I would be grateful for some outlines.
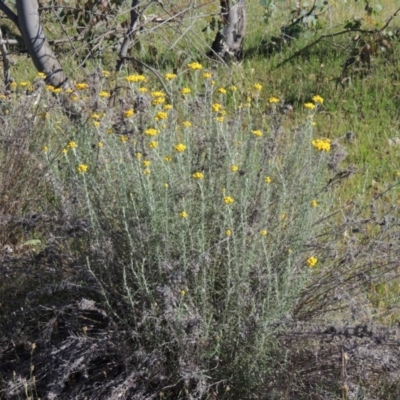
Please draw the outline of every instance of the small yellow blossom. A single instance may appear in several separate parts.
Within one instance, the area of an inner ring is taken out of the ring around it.
[[[185,127],[188,128],[192,126],[192,123],[189,121],[185,121],[181,124]]]
[[[165,156],[164,159],[166,162],[171,162],[172,161],[172,157],[170,156]]]
[[[147,82],[147,78],[145,76],[141,75],[130,75],[124,78],[128,82],[134,82],[132,83],[141,82]]]
[[[102,71],[102,76],[106,78],[108,78],[111,74],[109,71],[105,70]]]
[[[282,213],[281,215],[281,219],[284,220],[287,218],[287,214],[286,213]]]
[[[141,159],[142,157],[142,153],[138,152],[137,153],[136,151],[135,156],[137,159]]]
[[[181,290],[181,292],[180,292],[182,297],[186,295],[186,291],[185,290]]]
[[[150,136],[156,136],[159,132],[159,130],[152,128],[150,128],[144,131],[145,135]]]
[[[56,88],[54,86],[50,85],[46,85],[46,90],[51,91],[52,91]],[[11,85],[12,87],[14,83],[15,83],[15,84],[14,88],[15,87],[18,85],[14,82],[12,82]]]
[[[42,151],[45,153],[49,152],[48,151],[48,145],[47,147],[46,145],[42,147]]]
[[[176,145],[175,144],[174,148],[176,151],[181,153],[185,151],[187,146],[181,143],[180,143]]]
[[[203,74],[203,78],[206,79],[208,79],[212,77],[212,74],[209,72],[204,72]]]
[[[229,229],[228,228],[225,232],[225,235],[229,237],[230,236],[232,235],[232,231]]]
[[[120,137],[120,141],[123,143],[126,143],[128,141],[128,137],[127,135],[123,135]]]
[[[224,122],[224,117],[222,116],[218,116],[220,117],[216,117],[215,120],[216,121],[220,123]]]
[[[152,105],[156,106],[157,105],[163,104],[165,102],[165,98],[163,97],[160,97],[156,98],[152,101]]]
[[[7,96],[3,94],[0,94],[0,99],[4,100],[7,99]]]
[[[158,147],[158,142],[156,141],[151,141],[148,145],[150,148],[155,149]]]
[[[79,173],[83,173],[87,172],[88,168],[88,166],[84,164],[80,164],[77,168],[77,170]]]
[[[261,230],[260,233],[261,236],[267,236],[268,235],[268,231],[266,230]]]
[[[253,86],[253,88],[259,92],[262,90],[262,85],[258,83],[255,83]]]
[[[151,95],[153,98],[165,97],[165,93],[161,91],[153,91],[152,90]]]
[[[307,259],[307,264],[309,267],[313,267],[317,264],[318,260],[316,257],[312,256]]]
[[[99,93],[99,97],[103,98],[107,98],[110,97],[110,93],[106,91],[102,91]]]
[[[169,188],[169,184],[168,183],[164,183],[164,187],[167,188]]]
[[[168,115],[166,112],[160,111],[156,114],[155,120],[160,120],[167,119]]]
[[[311,99],[316,103],[318,103],[323,104],[324,100],[321,96],[317,95],[316,95]]]
[[[89,88],[88,84],[86,83],[77,83],[75,86],[76,89],[79,90],[85,90]]]
[[[312,200],[311,202],[311,206],[313,207],[317,207],[318,206],[318,202],[316,200]]]
[[[166,73],[165,75],[165,79],[168,80],[172,80],[176,78],[177,76],[176,74],[172,73]]]
[[[105,145],[101,142],[98,142],[97,145],[100,149],[101,148]]]
[[[233,172],[237,172],[239,169],[240,168],[236,165],[232,165],[230,168],[231,171]]]
[[[149,167],[151,165],[151,161],[149,160],[144,160],[143,163],[144,168],[145,167]]]
[[[262,131],[258,130],[252,130],[252,134],[258,137],[262,137],[263,135]]]
[[[78,147],[76,142],[75,141],[71,141],[67,144],[67,148],[76,148]]]
[[[170,110],[174,107],[170,104],[165,104],[167,105],[164,105],[163,109],[166,111]]]
[[[66,148],[65,147],[62,151],[62,154],[66,155],[68,153],[68,149]]]
[[[68,88],[64,91],[68,94],[69,94],[73,93],[73,89],[69,88]]]
[[[145,87],[141,87],[137,90],[141,93],[147,93],[148,91],[149,90]]]
[[[201,64],[197,62],[193,62],[193,63],[188,64],[188,67],[193,70],[201,70],[203,68]]]
[[[189,94],[191,93],[191,89],[186,87],[181,89],[181,94],[184,95]]]
[[[188,218],[188,213],[185,211],[183,211],[179,213],[179,216],[184,219],[187,218]]]
[[[28,81],[22,81],[24,82],[20,82],[20,86],[22,87],[26,87],[30,85],[30,82]]]
[[[129,118],[133,116],[134,114],[134,110],[132,109],[130,109],[124,112],[124,116],[125,118]]]
[[[235,200],[230,196],[225,196],[224,199],[224,203],[227,204],[231,204],[235,202]]]
[[[143,169],[142,173],[144,174],[142,175],[149,175],[151,172],[151,170],[146,168],[147,169]]]
[[[214,103],[213,105],[212,103],[212,108],[214,112],[218,112],[222,109],[222,105],[218,103]]]
[[[70,100],[75,101],[79,100],[79,96],[75,95],[71,95],[73,96],[70,96]]]
[[[204,174],[201,172],[195,172],[192,176],[193,178],[197,180],[201,180],[204,179]]]
[[[304,104],[304,107],[310,110],[314,110],[315,108],[315,104],[311,103],[312,102],[308,102]]]
[[[237,91],[237,87],[235,85],[231,85],[233,86],[230,86],[230,90],[234,92]]]
[[[111,128],[110,128],[106,130],[107,134],[112,134],[113,133],[113,129]]]
[[[46,78],[46,74],[42,72],[37,72],[39,73],[35,76],[40,79],[44,79]]]
[[[56,88],[51,91],[55,94],[61,93],[62,92],[62,88]]]
[[[268,184],[270,184],[272,181],[272,179],[268,176],[267,175],[264,179],[264,182]]]
[[[100,122],[95,120],[93,121],[92,122],[93,126],[97,128],[100,126]]]
[[[324,151],[329,152],[331,148],[331,143],[329,139],[316,139],[311,141],[312,144],[316,149],[320,151]]]
[[[279,99],[275,97],[270,97],[269,100],[268,100],[270,104],[279,103]]]
[[[97,113],[93,113],[91,116],[91,118],[97,120],[101,119],[101,114]]]
[[[222,94],[226,94],[227,90],[226,92],[226,89],[221,87],[222,88],[218,88],[218,93]]]

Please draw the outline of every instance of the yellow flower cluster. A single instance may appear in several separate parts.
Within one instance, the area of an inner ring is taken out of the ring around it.
[[[331,143],[330,139],[313,139],[311,143],[316,149],[320,151],[324,151],[329,152],[331,149]]]
[[[201,64],[197,62],[193,62],[193,63],[188,64],[188,67],[192,70],[201,70],[203,68]]]
[[[143,82],[147,82],[147,78],[145,76],[141,75],[130,75],[125,78],[126,81],[132,83]]]
[[[75,89],[78,90],[85,90],[89,88],[88,84],[86,83],[78,83],[75,85]]]
[[[88,168],[88,166],[84,164],[80,164],[77,168],[77,170],[78,172],[83,174],[83,173],[87,172]]]
[[[229,205],[230,204],[234,203],[236,201],[230,196],[225,196],[224,199],[224,203]]]
[[[194,179],[199,180],[204,179],[204,174],[201,172],[195,172],[192,176]]]
[[[316,257],[312,256],[307,259],[307,265],[311,268],[313,267],[317,264],[318,260]]]
[[[176,78],[177,76],[176,74],[172,73],[166,73],[165,75],[165,79],[168,80],[172,80]]]
[[[186,149],[186,145],[185,145],[181,143],[180,143],[176,145],[175,144],[174,148],[177,152],[181,153],[185,151]]]
[[[145,135],[150,136],[156,136],[159,132],[159,130],[152,128],[150,128],[144,131]]]

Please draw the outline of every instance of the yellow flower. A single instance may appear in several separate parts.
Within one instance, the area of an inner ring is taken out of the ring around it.
[[[51,91],[55,94],[59,94],[58,93],[62,92],[62,88],[56,88]]]
[[[193,70],[201,70],[203,68],[202,65],[197,62],[193,62],[193,63],[188,64],[188,67]]]
[[[88,166],[84,164],[80,164],[77,168],[77,170],[79,173],[83,173],[87,172]]]
[[[172,161],[172,157],[170,156],[165,156],[164,159],[166,162],[171,162]]]
[[[233,86],[230,86],[230,90],[233,91],[237,91],[237,87],[235,85],[231,85]]]
[[[46,74],[42,72],[37,72],[39,73],[35,76],[40,79],[44,79],[46,78]]]
[[[232,165],[230,168],[231,171],[233,172],[237,172],[239,169],[240,168],[236,165]]]
[[[263,135],[262,131],[258,130],[252,130],[253,135],[257,136],[258,137],[262,137]]]
[[[100,122],[95,120],[96,121],[92,121],[93,126],[97,128],[100,126]]]
[[[329,152],[331,148],[331,143],[329,139],[316,139],[311,141],[312,144],[316,149],[320,151],[324,151]]]
[[[134,110],[132,109],[130,109],[124,112],[124,116],[125,118],[129,118],[133,116],[134,114]]]
[[[181,94],[184,95],[189,94],[191,93],[191,89],[186,87],[181,89]]]
[[[151,96],[154,98],[165,97],[165,93],[161,91],[153,91],[152,93],[151,91]]]
[[[69,94],[73,93],[73,89],[69,88],[64,91],[68,94]]]
[[[75,86],[76,89],[79,90],[85,90],[89,88],[87,87],[89,87],[87,83],[77,83]]]
[[[148,175],[152,172],[151,171],[150,169],[143,169],[142,173],[144,174],[142,175]]]
[[[185,290],[181,290],[180,294],[181,292],[181,296],[185,296],[186,295],[186,291]]]
[[[100,149],[101,148],[105,145],[101,142],[98,142],[97,145]]]
[[[149,90],[145,87],[141,87],[137,90],[141,93],[147,93],[148,91]]]
[[[112,128],[108,128],[110,129],[107,129],[106,133],[107,131],[107,134],[112,134],[113,133],[113,129]]]
[[[24,82],[20,82],[20,86],[22,87],[26,87],[30,85],[30,82],[26,81],[22,81]]]
[[[144,131],[145,135],[150,136],[156,136],[159,132],[159,130],[152,128],[150,128]]]
[[[127,142],[128,141],[128,137],[127,135],[123,135],[120,137],[120,141],[123,143]]]
[[[124,78],[128,82],[135,82],[133,83],[140,82],[147,82],[147,78],[145,76],[141,75],[130,75]]]
[[[110,97],[110,93],[106,91],[102,91],[99,93],[99,97],[103,98],[107,98]]]
[[[148,145],[150,148],[155,149],[158,147],[158,142],[156,141],[151,141]]]
[[[177,76],[176,74],[172,73],[166,73],[165,75],[165,79],[167,80],[171,80],[176,78]]]
[[[267,175],[264,179],[264,182],[268,184],[270,184],[272,181],[272,179],[268,176]]]
[[[80,99],[79,98],[77,95],[74,95],[70,96],[70,98],[72,101],[76,101]]]
[[[224,203],[227,204],[231,204],[235,202],[235,200],[230,196],[225,196],[224,199]]]
[[[144,160],[143,163],[144,168],[145,167],[149,167],[151,165],[151,161],[149,160]]]
[[[163,104],[165,102],[165,98],[163,97],[157,97],[159,98],[155,98],[152,102],[152,105],[157,106],[155,105]]]
[[[225,88],[218,88],[218,92],[221,94],[226,94],[226,92],[227,92]]]
[[[176,145],[175,144],[174,148],[176,151],[181,153],[185,151],[187,146],[181,143],[180,143]]]
[[[279,99],[275,97],[270,97],[268,101],[269,101],[270,104],[278,103],[279,101]]]
[[[174,107],[170,104],[166,104],[166,106],[165,104],[163,108],[166,112],[167,111],[173,108]]]
[[[313,207],[317,207],[318,206],[318,202],[316,200],[312,200],[311,202],[311,206]]]
[[[0,99],[4,100],[7,99],[7,96],[3,94],[0,94]]]
[[[49,152],[48,151],[48,145],[47,147],[46,145],[42,147],[42,151],[45,153]]]
[[[185,127],[188,128],[192,126],[192,123],[189,121],[185,121],[181,124]]]
[[[215,118],[216,121],[221,123],[224,122],[224,117],[222,116],[218,117]]]
[[[141,159],[142,157],[142,153],[138,152],[137,153],[136,151],[135,156],[137,159]]]
[[[67,148],[76,148],[78,147],[76,142],[75,141],[71,141],[67,144]]]
[[[255,83],[253,86],[253,88],[259,92],[262,90],[262,85],[258,83]]]
[[[268,235],[268,231],[266,230],[261,230],[260,233],[261,236],[267,236]]]
[[[102,73],[103,77],[108,78],[111,74],[109,71],[105,70],[103,70]]]
[[[183,211],[179,213],[179,216],[184,219],[188,217],[188,213],[185,211]]]
[[[307,103],[306,104],[305,102],[304,107],[308,109],[313,110],[315,109],[315,105],[313,103],[309,102]]]
[[[194,179],[199,180],[204,179],[204,174],[201,172],[195,172],[192,176]]]
[[[68,152],[68,151],[65,147],[62,151],[62,154],[66,155]]]
[[[46,90],[51,91],[53,91],[55,89],[54,86],[50,85],[46,85]],[[16,87],[18,85],[14,82],[12,82],[11,85],[12,87]]]
[[[311,99],[316,103],[318,103],[323,104],[324,100],[321,96],[317,95],[316,95]]]
[[[316,257],[312,256],[307,259],[307,263],[309,267],[313,267],[317,264],[318,260]]]
[[[101,115],[97,113],[93,113],[91,116],[92,119],[99,120],[101,117]]]
[[[206,79],[208,79],[212,77],[212,74],[209,72],[204,72],[203,74],[203,78]]]
[[[222,109],[222,105],[218,103],[214,103],[213,105],[212,103],[212,108],[214,112],[218,112]]]
[[[167,188],[169,188],[169,184],[168,183],[164,183],[164,187]]]
[[[228,228],[225,232],[226,236],[228,236],[228,237],[232,235],[232,231],[229,229]]]
[[[155,119],[156,120],[158,121],[159,120],[167,119],[168,115],[166,112],[161,111],[157,113]]]

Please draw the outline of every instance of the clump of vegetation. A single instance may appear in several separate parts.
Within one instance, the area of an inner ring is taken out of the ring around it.
[[[0,202],[1,247],[0,392],[6,398],[84,398],[175,399],[252,398],[271,399],[294,398],[331,399],[379,398],[396,399],[399,394],[397,339],[398,245],[397,177],[395,168],[386,185],[368,188],[366,173],[360,179],[354,148],[361,136],[333,131],[333,102],[338,93],[328,97],[317,89],[322,81],[314,77],[308,82],[298,79],[298,88],[277,87],[270,78],[254,79],[251,72],[234,66],[234,82],[200,60],[186,62],[177,70],[116,74],[99,67],[68,89],[46,86],[43,75],[12,82],[8,95],[1,95]],[[353,182],[364,182],[364,193],[349,191]],[[288,101],[289,93],[297,90],[294,102]],[[66,98],[70,108],[65,113]]]

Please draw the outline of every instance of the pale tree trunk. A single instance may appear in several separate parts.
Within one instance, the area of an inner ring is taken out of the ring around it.
[[[17,11],[18,15],[18,23],[24,42],[37,70],[46,74],[46,81],[51,85],[55,87],[69,88],[70,84],[67,77],[62,68],[59,62],[51,49],[45,36],[40,21],[38,9],[38,0],[16,0]]]
[[[118,58],[116,68],[119,72],[127,56],[130,44],[136,33],[137,28],[139,20],[138,0],[132,0],[130,15],[131,20],[130,25],[127,32],[121,47]]]
[[[212,52],[225,60],[233,59],[236,60],[241,60],[243,56],[243,43],[246,30],[246,7],[245,0],[220,0],[221,13],[221,17],[223,28],[219,30],[212,45]]]

